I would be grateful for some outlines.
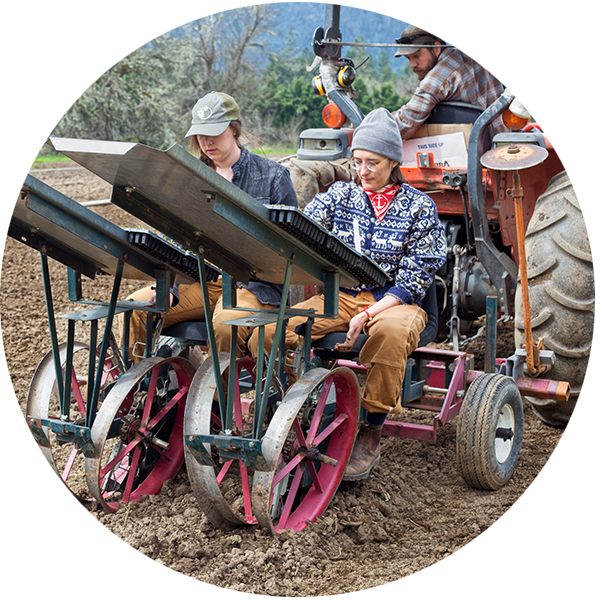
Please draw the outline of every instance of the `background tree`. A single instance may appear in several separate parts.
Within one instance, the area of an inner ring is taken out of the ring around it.
[[[244,91],[249,79],[253,78],[256,68],[260,63],[260,58],[264,58],[267,37],[276,35],[271,26],[278,16],[278,11],[270,5],[255,5],[212,15],[198,20],[184,28],[183,35],[195,46],[194,59],[187,71],[189,81],[196,91],[198,99],[215,89],[235,96],[240,90]]]
[[[299,135],[304,128],[323,127],[321,112],[328,99],[313,93],[311,82],[314,73],[307,70],[315,57],[309,42],[299,41],[298,22],[311,18],[317,26],[322,20],[322,6],[303,3],[289,3],[250,6],[209,16],[192,22],[155,39],[127,56],[101,76],[77,101],[63,117],[53,132],[56,136],[133,141],[164,149],[175,143],[183,143],[190,119],[190,111],[198,98],[213,90],[231,94],[239,102],[245,128],[256,136],[266,146],[291,150],[297,147]],[[342,52],[358,66],[366,57],[372,57],[358,69],[355,85],[358,105],[365,114],[380,105],[393,111],[408,100],[417,83],[416,78],[407,67],[400,73],[401,59],[393,59],[391,50],[348,45]],[[377,31],[381,41],[393,37],[398,21],[364,11],[369,20],[353,18],[350,8],[344,8],[343,27]],[[356,41],[361,42],[365,38],[357,36]]]

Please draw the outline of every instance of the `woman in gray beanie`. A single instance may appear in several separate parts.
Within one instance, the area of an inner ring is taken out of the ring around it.
[[[399,165],[402,161],[402,140],[397,126],[390,112],[384,108],[380,108],[369,113],[358,127],[354,133],[352,144],[352,149],[353,153],[358,150],[368,151],[386,157],[391,161]]]
[[[401,172],[402,142],[398,127],[389,111],[381,107],[368,114],[354,133],[352,145],[352,166],[356,174],[353,182],[335,182],[326,193],[317,194],[304,210],[305,214],[376,263],[390,275],[390,282],[382,287],[368,287],[340,288],[338,317],[334,319],[316,319],[312,329],[312,340],[317,340],[332,332],[347,331],[345,343],[335,346],[338,351],[351,351],[362,330],[369,336],[361,350],[359,360],[367,369],[367,380],[362,394],[361,405],[367,412],[367,418],[361,425],[344,477],[349,480],[366,479],[380,459],[380,438],[384,420],[391,413],[399,413],[401,409],[401,391],[407,357],[417,346],[420,334],[427,322],[426,312],[419,306],[427,289],[433,282],[435,272],[444,264],[446,257],[446,239],[433,202],[430,197],[407,184]],[[294,351],[300,343],[295,330],[306,318],[296,317],[290,320],[286,332],[286,350]],[[297,305],[298,308],[311,308],[321,315],[323,311],[323,296],[316,296]],[[266,330],[266,344],[269,348],[275,331],[273,325]],[[250,350],[255,354],[258,340],[254,334],[249,343]],[[292,382],[296,374],[289,372]]]

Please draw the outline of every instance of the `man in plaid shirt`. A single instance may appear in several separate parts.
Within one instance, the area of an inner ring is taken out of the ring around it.
[[[397,42],[405,46],[398,49],[395,56],[406,56],[410,67],[419,78],[420,84],[410,101],[398,110],[392,113],[400,129],[401,138],[409,139],[426,119],[437,104],[446,101],[464,102],[485,109],[495,101],[504,91],[504,85],[477,63],[456,48],[446,47],[444,42],[424,30],[411,25],[405,29]],[[494,133],[507,130],[501,122],[495,121]]]

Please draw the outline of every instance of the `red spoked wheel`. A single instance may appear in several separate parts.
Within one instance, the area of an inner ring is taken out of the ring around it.
[[[253,468],[240,458],[222,458],[216,445],[205,443],[204,447],[213,460],[214,465],[201,464],[187,445],[185,449],[186,467],[193,491],[204,513],[212,524],[222,529],[229,529],[243,525],[255,525],[257,521],[252,509],[251,496]],[[215,435],[224,434],[217,399],[212,357],[208,358],[202,365],[194,377],[187,404],[184,427],[184,436]],[[251,437],[254,419],[254,411],[249,399],[243,398],[240,388],[240,379],[244,368],[256,386],[255,362],[248,358],[237,359],[237,366],[234,382],[232,417],[233,427],[227,434],[233,437]],[[221,376],[226,394],[227,390],[230,358],[226,352],[218,355]],[[273,388],[275,394],[279,393],[280,385],[275,381]],[[268,406],[264,420],[268,421],[272,408]],[[271,399],[278,397],[272,394]]]
[[[286,530],[300,531],[324,512],[340,483],[353,448],[358,421],[359,409],[358,381],[355,374],[347,368],[338,368],[328,371],[319,367],[308,372],[291,387],[276,412],[262,440],[262,450],[270,469],[255,473],[252,502],[258,522],[276,534]]]
[[[152,495],[160,493],[163,483],[175,476],[183,460],[183,423],[186,400],[195,369],[187,359],[176,357],[166,358],[150,357],[140,362],[124,374],[116,383],[107,396],[95,419],[91,432],[96,451],[95,458],[85,458],[87,484],[92,495],[108,512],[116,512],[119,502],[135,502],[145,495]]]
[[[84,467],[81,451],[77,444],[62,438],[47,427],[41,427],[49,445],[40,444],[40,449],[52,467],[71,491],[80,498],[88,495],[84,475]],[[26,412],[28,424],[33,427],[42,419],[61,420],[60,410],[53,353],[49,351],[40,362],[31,381],[27,397]],[[89,346],[79,342],[73,342],[73,365],[70,378],[65,378],[65,367],[67,351],[67,343],[60,344],[58,348],[60,362],[62,366],[62,378],[70,388],[69,417],[68,423],[72,424],[85,425],[88,386]],[[107,355],[101,375],[99,403],[100,406],[110,386],[120,375],[120,371],[111,357]]]

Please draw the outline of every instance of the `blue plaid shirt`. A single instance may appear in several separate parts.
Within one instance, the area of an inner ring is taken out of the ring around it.
[[[263,204],[281,204],[293,206],[298,206],[297,198],[288,169],[276,162],[250,152],[242,146],[240,159],[232,166],[233,174],[232,183],[255,199]]]
[[[262,204],[281,204],[298,207],[298,202],[288,169],[276,162],[250,152],[242,146],[240,159],[232,166],[233,172],[232,183]],[[250,281],[248,285],[237,283],[252,292],[261,303],[277,306],[281,303],[281,295],[283,286],[259,280],[260,281]]]

